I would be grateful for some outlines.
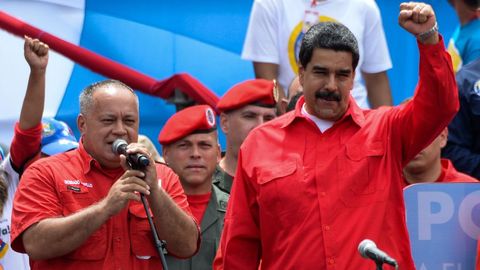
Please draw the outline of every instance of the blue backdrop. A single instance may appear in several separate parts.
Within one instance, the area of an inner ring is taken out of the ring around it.
[[[111,0],[95,1],[86,1],[85,20],[80,45],[105,56],[134,68],[155,78],[162,79],[179,72],[187,72],[196,77],[220,97],[233,84],[254,77],[251,63],[240,59],[240,55],[248,23],[252,0],[239,0],[223,1],[218,0],[198,1],[189,0],[177,1],[115,1]],[[394,67],[388,72],[395,104],[412,95],[418,76],[418,53],[415,39],[399,27],[397,20],[400,1],[394,0],[382,0],[377,2],[381,10],[384,27]],[[78,94],[86,85],[103,78],[76,64],[66,92],[56,117],[67,121],[70,126],[75,127],[75,119],[78,112]],[[141,112],[141,125],[140,132],[147,135],[155,142],[162,125],[174,111],[174,107],[159,99],[140,94]],[[439,27],[447,42],[458,22],[454,11],[445,0],[428,1],[433,6],[437,14]],[[221,135],[222,148],[225,140]]]

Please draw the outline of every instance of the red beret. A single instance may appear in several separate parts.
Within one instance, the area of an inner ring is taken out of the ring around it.
[[[216,127],[216,121],[213,109],[207,105],[196,105],[184,109],[171,116],[167,121],[160,133],[158,137],[159,144],[167,145],[198,131],[213,131]]]
[[[276,103],[276,99],[278,99],[278,90],[275,81],[260,79],[255,79],[253,80],[248,80],[237,84],[230,88],[218,102],[217,105],[217,110],[220,112],[231,111],[245,106],[251,104],[255,104],[273,107]]]

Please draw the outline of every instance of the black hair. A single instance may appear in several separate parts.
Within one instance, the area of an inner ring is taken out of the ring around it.
[[[341,51],[350,52],[352,55],[352,66],[354,70],[358,64],[359,58],[359,53],[357,40],[351,31],[347,27],[342,24],[334,22],[322,22],[312,26],[306,33],[303,38],[299,54],[299,61],[302,67],[306,68],[307,64],[310,62],[314,49],[320,48],[323,49],[329,49],[337,51]]]

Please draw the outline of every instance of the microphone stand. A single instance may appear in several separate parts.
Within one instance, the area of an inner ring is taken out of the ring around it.
[[[165,241],[159,239],[157,231],[152,218],[150,214],[149,209],[148,203],[144,195],[140,193],[141,200],[143,205],[146,212],[147,218],[152,232],[154,243],[158,253],[164,270],[168,270],[168,268],[164,254],[165,246],[166,246]]]
[[[168,268],[165,257],[164,252],[166,249],[166,245],[165,241],[159,239],[158,234],[151,215],[150,214],[149,210],[149,206],[144,194],[140,193],[140,197],[145,210],[150,227],[152,232],[154,243],[160,258],[162,266],[164,270],[168,270]],[[133,162],[128,162],[131,168],[137,170],[141,170],[143,171],[148,164],[137,164]]]
[[[383,270],[383,262],[375,260],[376,266],[376,270]],[[395,270],[398,270],[398,265],[395,265]]]

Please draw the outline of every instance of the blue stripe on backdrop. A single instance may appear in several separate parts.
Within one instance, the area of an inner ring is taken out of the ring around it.
[[[106,1],[87,1],[84,26],[80,45],[156,78],[162,79],[179,72],[187,72],[194,76],[220,96],[230,87],[236,83],[254,76],[251,64],[239,58],[248,22],[252,0],[222,1],[218,0],[200,1],[187,0],[181,1],[143,1],[139,2],[104,0]],[[394,67],[388,72],[395,104],[399,103],[405,98],[412,95],[418,78],[418,52],[415,39],[398,26],[397,20],[400,1],[396,0],[377,1],[382,14],[383,23]],[[74,69],[65,95],[56,117],[66,120],[72,127],[76,127],[75,120],[78,111],[78,94],[86,85],[103,78],[77,65]],[[141,112],[141,125],[140,132],[146,134],[156,143],[156,138],[163,124],[174,111],[174,107],[159,99],[140,94]],[[458,22],[454,11],[445,0],[427,1],[434,7],[442,34],[447,42]],[[223,135],[220,143],[225,146]]]

